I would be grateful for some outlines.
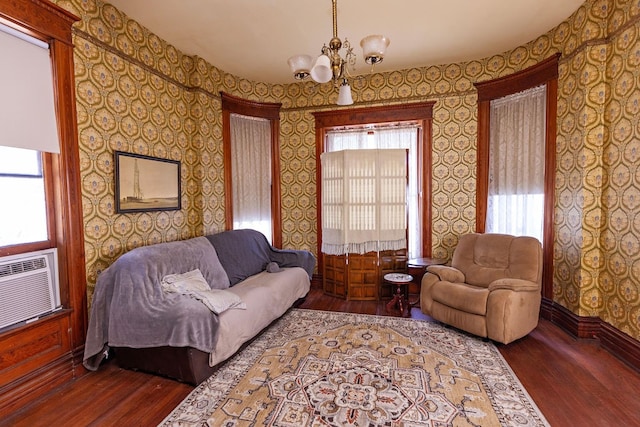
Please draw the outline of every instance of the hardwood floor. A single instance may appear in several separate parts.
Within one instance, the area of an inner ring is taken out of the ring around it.
[[[553,426],[640,426],[640,400],[637,396],[640,389],[640,374],[600,348],[595,340],[576,340],[548,321],[541,320],[539,325],[529,336],[508,345],[497,345],[500,351],[549,422]],[[56,425],[75,426],[154,426],[163,420],[189,393],[193,387],[170,380],[138,372],[122,370],[112,361],[101,367],[98,372],[88,374],[58,389],[14,414],[0,414],[0,426],[27,426],[31,427]],[[351,302],[323,295],[321,290],[313,289],[300,308],[385,315],[385,302]],[[411,317],[427,319],[418,309],[413,308]]]

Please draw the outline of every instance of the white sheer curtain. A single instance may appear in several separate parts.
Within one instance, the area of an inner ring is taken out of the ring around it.
[[[232,173],[233,229],[254,229],[263,233],[271,243],[272,240],[271,191],[271,134],[270,121],[266,119],[245,116],[237,114],[230,114]]]
[[[491,101],[490,118],[489,179],[486,231],[492,232],[537,237],[542,243],[543,231],[544,205],[545,130],[546,98],[546,86],[543,85],[506,97]]]
[[[420,255],[421,229],[420,225],[418,199],[418,161],[417,156],[418,126],[394,126],[386,128],[378,128],[371,130],[364,129],[331,131],[327,133],[327,138],[325,151],[328,152],[351,149],[403,149],[408,150],[407,166],[408,170],[408,185],[406,193],[406,199],[408,215],[407,226],[408,241],[407,246],[409,258],[414,258]]]
[[[364,149],[326,152],[321,155],[322,178],[322,212],[323,234],[322,251],[327,254],[338,255],[349,253],[363,254],[372,251],[395,250],[406,248],[406,217],[407,155],[404,149]]]

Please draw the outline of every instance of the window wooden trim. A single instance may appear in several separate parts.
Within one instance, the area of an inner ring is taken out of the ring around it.
[[[272,176],[271,201],[273,246],[281,248],[282,244],[281,206],[280,161],[279,139],[280,129],[280,114],[281,103],[266,103],[247,100],[220,92],[222,103],[223,129],[223,154],[225,197],[225,228],[230,231],[233,227],[233,208],[232,175],[231,140],[230,117],[232,113],[253,117],[257,117],[270,120],[271,128],[271,162]]]
[[[432,126],[433,108],[435,101],[417,103],[367,108],[359,108],[330,111],[312,112],[315,119],[316,151],[316,187],[317,225],[317,239],[318,271],[322,271],[323,263],[322,248],[322,226],[321,203],[322,199],[320,158],[324,150],[324,143],[327,131],[333,128],[347,126],[375,125],[406,121],[414,121],[420,125],[421,129],[419,134],[418,155],[420,161],[417,174],[423,178],[419,185],[419,198],[418,203],[421,208],[422,228],[422,256],[430,257],[432,249],[432,212],[431,208],[432,192]]]
[[[14,29],[39,39],[49,44],[54,82],[54,97],[60,146],[60,154],[45,154],[43,160],[51,171],[48,184],[51,200],[47,200],[48,210],[53,221],[50,237],[51,244],[58,248],[58,259],[61,303],[64,309],[72,309],[69,333],[75,366],[81,366],[82,355],[87,325],[86,266],[84,248],[84,231],[80,169],[73,57],[72,24],[80,19],[58,6],[46,0],[32,0],[27,2],[0,2],[0,22]]]
[[[476,203],[476,231],[484,234],[486,221],[488,197],[489,149],[490,127],[490,102],[495,99],[501,98],[527,89],[546,84],[546,114],[545,145],[544,208],[543,242],[543,263],[542,296],[549,299],[553,299],[553,261],[555,197],[556,137],[557,113],[558,66],[560,54],[558,53],[529,68],[505,77],[475,84],[478,94],[478,131]]]

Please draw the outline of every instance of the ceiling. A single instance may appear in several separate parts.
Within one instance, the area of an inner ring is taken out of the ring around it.
[[[384,62],[376,66],[376,71],[388,71],[480,59],[512,49],[530,41],[552,29],[571,15],[585,0],[393,0],[339,0],[337,6],[338,36],[351,42],[358,57],[355,74],[369,73],[369,66],[364,62],[359,44],[362,38],[371,34],[383,34],[391,40]],[[295,81],[286,62],[289,56],[303,53],[316,56],[332,36],[332,0],[110,0],[111,4],[186,54],[199,56],[220,69],[246,79],[268,83],[290,83]]]

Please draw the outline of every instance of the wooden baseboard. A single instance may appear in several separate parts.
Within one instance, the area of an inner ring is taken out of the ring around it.
[[[632,367],[639,371],[640,371],[640,342],[634,339],[606,322],[602,322],[601,327],[601,332],[599,337],[602,347]]]
[[[598,340],[601,346],[610,353],[631,367],[640,372],[640,341],[633,338],[597,317],[578,316],[566,308],[550,300],[543,298],[540,316],[545,319],[557,325],[574,337],[581,339],[593,339]]]
[[[311,288],[318,289],[322,289],[323,287],[323,280],[321,275],[317,274],[313,274],[311,281]]]

